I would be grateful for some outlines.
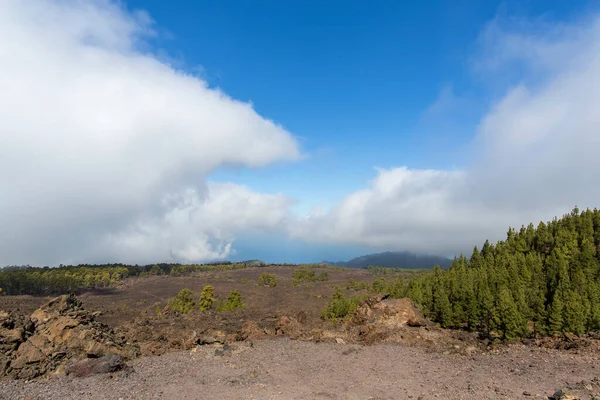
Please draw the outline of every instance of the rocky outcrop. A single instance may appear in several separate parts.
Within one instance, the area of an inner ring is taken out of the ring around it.
[[[415,304],[409,298],[395,299],[387,299],[383,300],[377,299],[368,299],[360,306],[355,311],[350,321],[350,325],[370,325],[375,324],[387,329],[394,329],[407,326],[414,327],[425,326],[429,323],[421,314]]]
[[[0,376],[9,376],[15,378],[30,379],[53,372],[62,371],[59,367],[70,361],[100,357],[111,354],[126,358],[135,357],[139,352],[137,348],[127,343],[124,337],[116,335],[112,329],[96,320],[95,315],[83,309],[80,301],[74,295],[64,295],[52,300],[38,309],[28,317],[17,317],[4,313],[0,313]]]

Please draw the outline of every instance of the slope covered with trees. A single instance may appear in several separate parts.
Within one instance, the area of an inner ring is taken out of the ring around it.
[[[421,305],[425,314],[443,326],[476,330],[489,334],[493,333],[505,339],[509,339],[570,332],[578,335],[592,331],[600,331],[600,213],[597,209],[580,212],[576,207],[571,213],[547,223],[542,222],[536,227],[532,224],[519,230],[509,229],[506,239],[493,245],[486,241],[480,251],[476,246],[470,258],[461,255],[453,260],[450,270],[446,271],[436,266],[433,271],[419,276],[411,280],[405,289],[408,296]]]

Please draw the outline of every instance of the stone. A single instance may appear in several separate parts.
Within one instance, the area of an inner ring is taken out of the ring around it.
[[[73,295],[64,295],[50,301],[31,314],[30,318],[23,318],[3,323],[0,333],[0,351],[4,356],[0,361],[0,377],[7,375],[14,378],[31,379],[48,373],[62,370],[61,365],[67,360],[74,362],[83,359],[101,359],[104,361],[85,361],[93,365],[82,364],[81,368],[93,371],[107,367],[116,361],[115,357],[133,357],[139,354],[139,347],[127,343],[116,335],[108,326],[96,321],[93,314],[83,309],[80,301]],[[113,355],[113,358],[103,359],[107,355]]]
[[[563,389],[558,388],[555,392],[551,398],[551,399],[556,400],[580,400],[580,398],[576,395],[569,392],[564,389]]]
[[[97,358],[90,358],[76,361],[67,366],[65,370],[66,374],[78,377],[84,377],[97,374],[103,374],[116,372],[124,369],[126,366],[125,362],[122,356],[114,354],[110,354]]]

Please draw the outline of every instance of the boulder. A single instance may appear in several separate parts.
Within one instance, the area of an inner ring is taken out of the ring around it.
[[[116,355],[122,359],[137,355],[140,350],[124,342],[124,338],[118,336],[107,326],[95,320],[95,315],[85,310],[79,300],[73,295],[64,295],[50,301],[31,314],[29,318],[17,320],[4,317],[0,331],[0,349],[5,356],[0,362],[0,377],[6,375],[15,378],[29,379],[59,370],[68,359],[72,361],[90,358],[100,359],[107,355]]]
[[[424,319],[416,305],[408,298],[400,299],[387,299],[383,300],[375,299],[368,299],[360,306],[355,311],[351,319],[351,325],[358,325],[375,324],[388,329],[393,329],[408,326],[414,327],[427,325],[427,321]]]
[[[113,373],[125,369],[127,366],[123,357],[115,354],[111,354],[96,358],[90,358],[76,361],[68,364],[65,369],[65,373],[68,375],[72,375],[78,377],[84,377],[97,374]]]

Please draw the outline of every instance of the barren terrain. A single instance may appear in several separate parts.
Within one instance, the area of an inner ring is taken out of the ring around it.
[[[231,354],[216,355],[214,346],[202,346],[196,352],[180,351],[161,356],[144,357],[131,362],[135,372],[126,377],[99,375],[87,378],[61,378],[36,380],[27,382],[21,380],[0,382],[0,398],[6,399],[266,399],[511,399],[544,398],[553,394],[556,386],[569,387],[583,399],[591,399],[593,394],[600,393],[600,367],[597,356],[575,354],[516,345],[497,354],[483,354],[467,356],[429,352],[421,348],[402,345],[380,345],[366,346],[303,342],[283,339],[255,341],[252,347],[246,343],[233,345]]]

